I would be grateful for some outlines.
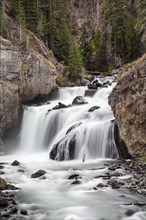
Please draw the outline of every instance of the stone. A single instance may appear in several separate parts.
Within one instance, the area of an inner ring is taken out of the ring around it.
[[[16,160],[12,162],[14,163],[10,164],[13,166],[20,166],[20,162]]]
[[[96,186],[100,188],[106,187],[105,186],[105,185],[101,183],[100,183]]]
[[[44,170],[38,170],[38,171],[32,174],[31,177],[32,178],[38,178],[46,174],[46,171]]]
[[[0,207],[7,207],[8,205],[8,200],[5,198],[0,194]]]
[[[30,33],[23,33],[26,30],[22,30],[22,35],[22,36],[26,36],[26,39],[32,40],[35,46],[32,51],[31,44],[29,44],[28,48],[21,48],[19,43],[15,35],[14,37],[11,31],[11,41],[7,39],[0,37],[1,51],[1,60],[0,83],[0,139],[0,143],[2,144],[2,138],[5,133],[5,137],[10,135],[10,129],[16,126],[22,114],[22,109],[21,107],[23,103],[28,102],[36,98],[41,99],[49,95],[52,90],[57,87],[55,80],[55,75],[59,73],[59,65],[63,69],[62,65],[58,63],[53,54],[42,42],[43,47],[46,52],[44,55],[40,45],[34,36]],[[18,36],[20,29],[18,24],[17,26],[12,19],[8,19],[8,22],[11,28],[18,32]],[[28,43],[23,42],[26,46]],[[5,141],[4,137],[3,141]]]
[[[0,191],[8,189],[7,188],[7,184],[5,180],[0,177]]]
[[[20,211],[20,214],[24,215],[28,215],[28,214],[27,210],[23,209]]]
[[[80,122],[72,126],[67,130],[66,135],[72,131],[73,130],[80,126],[82,123],[83,122]]]
[[[133,215],[135,212],[134,210],[128,209],[125,213],[125,215],[129,217]]]
[[[98,106],[95,106],[91,107],[88,111],[88,112],[92,112],[99,109],[101,107]]]
[[[69,107],[69,106],[66,105],[60,102],[57,103],[59,104],[55,106],[52,110],[56,110]]]
[[[118,76],[118,80],[117,84],[113,90],[109,97],[109,103],[113,111],[115,118],[119,131],[119,135],[120,139],[124,142],[127,148],[129,153],[134,157],[142,157],[146,156],[146,132],[145,134],[146,128],[146,88],[146,53],[141,58],[129,64],[123,66],[120,70]]]
[[[18,172],[20,173],[24,173],[26,172],[22,169],[18,169]]]
[[[87,104],[87,103],[84,98],[85,97],[79,96],[78,96],[74,98],[72,102],[72,105],[78,105]]]
[[[76,134],[71,132],[63,138],[56,144],[53,147],[50,153],[50,159],[61,161],[66,160],[74,159],[74,155],[76,140]],[[66,151],[68,150],[68,153],[66,155]],[[58,151],[59,148],[59,153]],[[67,148],[68,146],[68,149]]]
[[[72,174],[74,175],[70,175],[68,178],[68,180],[73,179],[78,179],[80,177],[79,174]]]
[[[7,190],[19,190],[20,188],[13,186],[15,185],[7,184]]]
[[[81,184],[82,183],[78,180],[76,180],[70,184],[75,185]]]
[[[19,210],[15,207],[11,209],[9,213],[12,214],[16,214],[18,211]]]

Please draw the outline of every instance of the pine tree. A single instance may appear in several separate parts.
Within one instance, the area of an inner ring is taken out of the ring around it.
[[[68,63],[69,77],[72,81],[76,81],[76,80],[81,78],[81,74],[83,66],[83,61],[82,56],[80,50],[77,45],[73,42],[70,46],[68,61]]]

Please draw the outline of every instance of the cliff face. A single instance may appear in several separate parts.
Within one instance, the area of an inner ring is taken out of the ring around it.
[[[53,53],[47,48],[44,45],[33,33],[20,29],[20,26],[8,17],[7,16],[6,21],[8,24],[8,31],[9,39],[0,38],[1,50],[1,58],[0,81],[0,141],[5,131],[16,123],[20,117],[21,113],[21,104],[25,102],[30,101],[38,97],[42,97],[46,96],[50,93],[52,89],[56,88],[55,78],[58,73],[62,71],[62,67],[57,61],[54,57]]]
[[[146,53],[141,58],[134,62],[124,66],[119,73],[118,82],[116,86],[111,94],[109,98],[109,102],[113,110],[116,120],[119,129],[120,137],[125,143],[128,148],[130,154],[137,156],[146,156]]]

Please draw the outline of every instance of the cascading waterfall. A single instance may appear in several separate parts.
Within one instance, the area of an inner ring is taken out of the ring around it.
[[[111,110],[108,104],[108,97],[114,85],[113,85],[106,88],[102,88],[98,91],[97,91],[93,97],[84,97],[88,104],[81,105],[77,105],[69,106],[68,108],[56,109],[53,110],[53,107],[57,105],[59,101],[67,105],[71,104],[73,99],[77,96],[84,96],[87,87],[61,88],[59,91],[59,98],[45,105],[36,107],[33,106],[24,108],[24,112],[21,132],[20,135],[20,150],[30,152],[39,151],[43,150],[48,149],[50,153],[50,157],[53,159],[60,160],[79,159],[83,160],[101,158],[118,158],[118,153],[114,139],[114,130],[112,121],[114,118]],[[89,111],[93,106],[95,109]]]
[[[130,205],[130,209],[136,214],[126,217],[125,212],[129,213],[129,204],[134,204],[138,201],[143,201],[141,204],[145,203],[145,198],[141,197],[141,194],[136,194],[133,190],[132,194],[128,189],[127,184],[132,177],[128,171],[124,171],[122,163],[112,159],[119,157],[114,138],[114,117],[108,102],[108,95],[112,90],[114,83],[98,90],[93,97],[89,97],[84,96],[87,87],[61,88],[58,95],[58,99],[51,101],[47,104],[40,106],[25,106],[21,130],[19,135],[20,139],[16,152],[1,155],[1,163],[4,173],[2,178],[6,179],[8,183],[14,184],[20,191],[14,194],[16,199],[18,212],[15,214],[10,214],[10,219],[50,220],[85,220],[89,219],[96,220],[102,219],[117,220],[117,219],[126,220],[134,219],[138,220],[145,219],[145,212],[142,212],[144,207],[140,208],[135,205]],[[85,101],[89,104],[71,105],[73,100],[76,96],[83,96]],[[59,102],[67,105],[60,109],[53,109]],[[41,171],[45,171],[43,176],[36,176],[39,178],[31,178],[33,174],[37,174]],[[5,217],[14,209],[9,206],[10,211],[5,207]],[[14,160],[20,161],[20,166],[11,166]],[[22,209],[27,211],[28,215],[23,217],[21,213]],[[111,78],[99,79],[103,82],[106,80],[111,81],[115,79]]]

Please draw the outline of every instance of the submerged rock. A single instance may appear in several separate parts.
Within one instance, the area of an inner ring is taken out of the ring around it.
[[[46,171],[44,170],[38,170],[38,171],[32,174],[31,177],[32,178],[38,178],[46,174]]]
[[[88,104],[84,98],[85,97],[79,96],[77,96],[77,97],[73,99],[72,104],[73,105],[77,105]]]

